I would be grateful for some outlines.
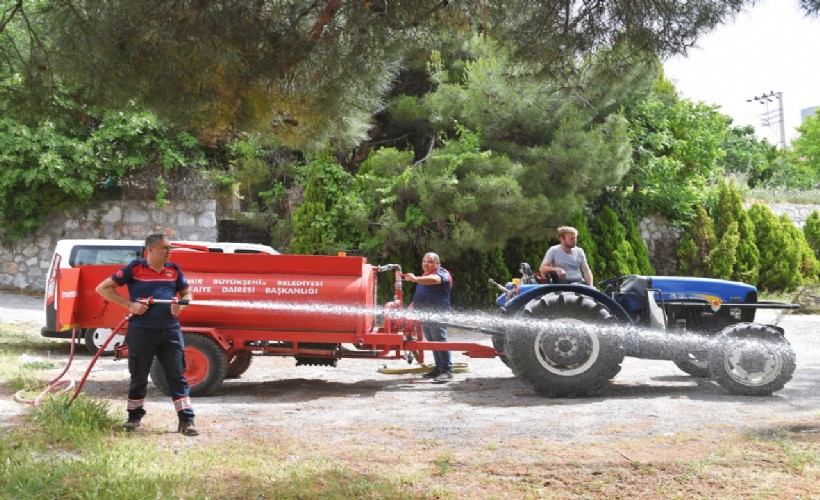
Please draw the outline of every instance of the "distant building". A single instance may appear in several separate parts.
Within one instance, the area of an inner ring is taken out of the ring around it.
[[[820,110],[820,106],[816,106],[812,107],[801,109],[801,124],[810,116],[814,116],[818,114],[818,110]]]

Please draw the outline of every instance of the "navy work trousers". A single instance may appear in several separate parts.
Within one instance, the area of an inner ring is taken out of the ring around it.
[[[184,421],[193,421],[194,414],[190,401],[189,386],[183,374],[185,369],[184,354],[184,343],[179,327],[168,329],[154,329],[129,326],[127,337],[129,370],[131,377],[128,398],[128,419],[141,419],[145,414],[144,404],[151,366],[155,356],[163,368],[179,420]]]

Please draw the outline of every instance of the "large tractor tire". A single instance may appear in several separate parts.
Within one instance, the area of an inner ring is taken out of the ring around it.
[[[228,362],[225,352],[217,342],[210,338],[201,334],[184,332],[183,335],[184,339],[185,367],[184,375],[189,385],[191,396],[207,396],[220,386],[227,373],[228,367]],[[154,359],[150,373],[151,379],[158,389],[166,395],[170,395],[170,391],[163,368],[157,359]]]
[[[789,343],[778,330],[771,326],[751,323],[741,323],[725,328],[715,339],[715,343],[709,355],[708,364],[711,376],[718,384],[732,394],[755,396],[768,396],[784,387],[791,378],[796,367],[796,359],[794,351]]]
[[[252,363],[253,359],[251,352],[245,351],[239,351],[232,355],[230,358],[226,375],[226,379],[234,379],[238,378],[248,370]]]
[[[520,324],[508,330],[505,345],[509,365],[516,376],[540,394],[550,397],[571,397],[588,395],[602,388],[618,373],[625,354],[622,338],[617,331],[617,319],[601,304],[590,297],[572,292],[552,292],[528,303],[519,314]]]
[[[108,328],[88,328],[83,330],[84,342],[87,350],[93,355],[97,353],[105,341],[112,333],[112,329]],[[125,343],[125,336],[118,333],[109,343],[102,355],[112,355],[115,348]]]

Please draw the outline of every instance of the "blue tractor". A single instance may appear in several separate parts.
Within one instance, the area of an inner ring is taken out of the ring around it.
[[[797,309],[797,304],[759,301],[756,287],[744,283],[704,278],[625,275],[599,282],[599,289],[582,284],[554,284],[533,272],[525,262],[521,266],[522,278],[504,286],[491,282],[503,291],[497,302],[509,326],[493,333],[494,346],[515,375],[539,393],[551,397],[571,397],[591,394],[605,386],[619,371],[624,357],[670,360],[685,372],[695,377],[710,377],[731,394],[765,396],[783,388],[795,371],[795,355],[781,327],[754,322],[757,309]]]

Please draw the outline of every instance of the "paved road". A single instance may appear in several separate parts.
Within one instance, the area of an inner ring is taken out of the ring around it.
[[[42,325],[44,322],[43,299],[40,297],[16,294],[0,291],[0,322],[11,323],[32,323]]]

